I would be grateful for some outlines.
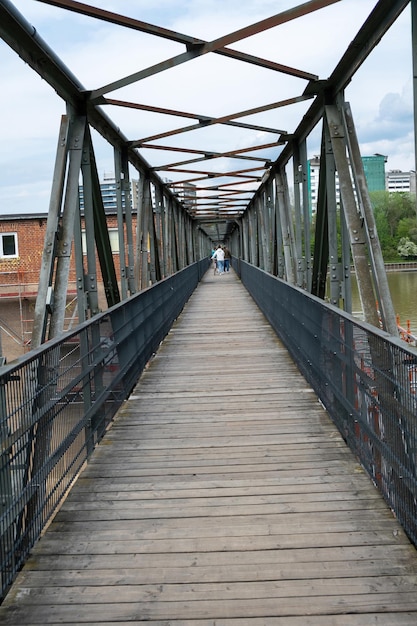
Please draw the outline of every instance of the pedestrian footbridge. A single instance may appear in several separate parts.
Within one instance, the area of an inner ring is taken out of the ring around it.
[[[26,547],[28,557],[0,609],[0,619],[4,625],[45,624],[108,624],[297,626],[414,625],[417,620],[417,557],[411,540],[416,538],[415,478],[410,475],[415,458],[415,404],[407,409],[405,381],[400,390],[400,371],[409,355],[406,348],[332,308],[299,292],[288,295],[285,283],[235,261],[234,265],[261,304],[265,289],[279,320],[293,315],[293,328],[302,356],[277,336],[267,318],[275,325],[272,313],[260,310],[234,270],[218,277],[209,268],[158,348],[153,348],[138,382],[121,369],[140,355],[138,339],[164,307],[161,284],[138,296],[142,303],[135,313],[146,311],[145,297],[154,299],[152,321],[142,319],[137,327],[133,312],[111,311],[102,317],[99,337],[113,324],[113,333],[91,352],[91,362],[83,374],[76,358],[76,345],[87,338],[71,336],[59,347],[53,341],[48,358],[44,351],[2,379],[10,407],[21,381],[55,359],[56,369],[48,368],[37,402],[39,431],[23,419],[30,406],[17,408],[21,425],[10,415],[9,468],[3,464],[2,484],[9,469],[10,488],[9,531],[3,527],[3,540],[9,538],[8,552],[3,552],[3,577]],[[177,298],[180,287],[168,279],[164,292]],[[324,390],[321,402],[313,386],[317,374]],[[58,505],[58,495],[73,482],[68,496]],[[396,363],[397,373],[386,374],[390,359]],[[131,394],[124,400],[123,379],[131,386]],[[29,452],[42,446],[43,458]],[[307,373],[308,382],[297,367],[296,360]],[[394,382],[398,398],[389,396]],[[86,410],[86,395],[95,409]],[[125,325],[132,334],[124,340]],[[90,448],[104,434],[92,454]],[[32,541],[38,528],[41,538]]]
[[[417,353],[400,339],[352,109],[345,96],[359,68],[365,73],[367,59],[400,18],[409,24],[411,58],[417,59],[416,1],[378,0],[347,14],[346,3],[333,0],[294,2],[265,3],[249,2],[233,14],[232,3],[218,3],[215,22],[200,15],[201,33],[179,33],[171,26],[194,23],[180,8],[161,13],[159,26],[142,20],[145,10],[136,3],[128,16],[74,0],[40,0],[22,3],[35,21],[31,25],[10,0],[0,0],[0,36],[9,51],[20,57],[15,70],[2,72],[20,84],[20,71],[30,71],[62,103],[48,208],[36,217],[36,228],[44,228],[44,248],[31,255],[19,240],[17,206],[11,199],[12,216],[3,216],[2,280],[25,279],[30,262],[40,280],[26,292],[36,292],[29,352],[10,364],[0,352],[0,622],[6,626],[47,624],[198,626],[414,626],[417,622],[417,426]],[[14,112],[26,104],[25,124],[13,126],[13,146],[24,135],[18,163],[19,196],[34,199],[20,173],[26,160],[37,164],[46,148],[37,131],[35,148],[28,146],[27,123],[43,130],[44,95],[36,110],[37,89],[15,91],[30,94],[14,104],[10,82],[3,86],[4,100]],[[232,271],[217,277],[209,266],[210,249],[225,245],[232,259]],[[351,267],[355,273],[364,321],[352,316]],[[98,173],[110,163],[114,165],[111,206]],[[54,41],[72,63],[71,70],[43,37],[50,17]],[[365,101],[375,84],[372,66],[366,88],[355,89]],[[77,293],[70,324],[66,322],[69,293]],[[320,166],[312,191],[312,154]],[[336,32],[342,55],[334,60],[334,28]],[[403,65],[393,50],[393,68]],[[204,3],[187,3],[198,12]],[[11,179],[12,161],[3,170]]]

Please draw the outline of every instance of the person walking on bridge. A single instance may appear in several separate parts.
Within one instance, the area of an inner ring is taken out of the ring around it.
[[[231,256],[231,254],[228,248],[226,247],[223,248],[224,252],[224,270],[225,272],[229,272],[230,268]]]
[[[224,273],[224,257],[225,259],[224,251],[220,244],[219,244],[217,248],[212,257],[212,259],[215,259],[217,267],[218,273],[220,275]]]

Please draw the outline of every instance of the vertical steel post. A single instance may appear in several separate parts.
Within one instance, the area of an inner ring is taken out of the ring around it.
[[[325,121],[323,121],[321,144],[319,180],[317,205],[316,210],[315,238],[314,243],[314,253],[312,273],[311,293],[322,299],[325,299],[327,270],[328,266],[329,250],[328,225],[327,213],[328,213],[327,191],[326,178],[326,167],[327,165],[325,153]]]
[[[241,224],[242,222],[242,237],[243,241],[242,252],[242,259],[249,262],[250,257],[249,248],[249,223],[248,212],[244,212],[246,213],[242,217]]]
[[[274,206],[275,222],[275,240],[274,244],[275,252],[276,274],[280,279],[284,279],[285,272],[285,268],[283,248],[282,231],[280,209],[279,204],[278,189],[277,180],[274,176],[275,195],[274,193],[275,202]]]
[[[354,123],[350,105],[346,102],[342,111],[344,115],[350,158],[362,210],[369,253],[369,259],[375,283],[375,287],[378,297],[383,325],[384,329],[392,335],[398,336],[398,330],[395,312],[393,305],[377,230],[372,206],[368,191],[367,184]]]
[[[342,267],[341,269],[342,273],[341,280],[342,282],[341,287],[342,289],[341,296],[343,303],[343,309],[352,314],[352,293],[351,282],[350,259],[350,253],[349,236],[345,216],[343,211],[341,211],[341,230],[342,252]]]
[[[177,202],[175,203],[176,209],[176,242],[177,250],[178,266],[178,270],[182,269],[185,264],[185,250],[183,224],[183,220],[182,213],[180,210],[179,204]]]
[[[107,222],[97,168],[89,126],[86,130],[88,140],[91,178],[93,197],[94,233],[97,254],[99,261],[107,303],[108,308],[121,301],[120,300],[120,294],[108,230]]]
[[[182,212],[184,216],[185,230],[186,254],[186,267],[194,261],[193,238],[193,228],[192,221],[189,216],[183,208]]]
[[[249,209],[248,214],[248,226],[249,248],[249,262],[256,265],[258,261],[257,252],[257,232],[255,227],[256,221],[256,212],[255,205],[252,203]]]
[[[161,224],[162,228],[163,248],[163,274],[165,278],[171,274],[170,267],[171,263],[170,256],[170,235],[169,212],[169,202],[162,186],[161,189]]]
[[[178,223],[177,214],[177,208],[176,204],[171,197],[169,201],[170,205],[170,211],[169,215],[170,229],[171,251],[170,257],[171,263],[171,273],[177,272],[179,267],[178,257],[177,234]]]
[[[306,282],[305,259],[303,256],[303,233],[302,228],[303,224],[301,206],[301,191],[303,180],[302,174],[303,168],[300,159],[300,152],[298,143],[294,142],[293,145],[293,168],[294,190],[294,206],[295,228],[296,267],[297,271],[297,285],[302,288],[306,288]]]
[[[326,167],[325,165],[326,179],[327,219],[328,250],[329,252],[329,272],[330,290],[329,299],[332,304],[336,306],[340,306],[340,293],[341,295],[340,282],[339,245],[337,211],[335,164],[331,141],[328,128],[324,124],[324,139]]]
[[[150,280],[148,254],[149,232],[149,226],[151,207],[151,200],[150,183],[149,179],[144,172],[140,172],[137,223],[137,280],[139,289],[142,290],[148,287]]]
[[[158,245],[155,224],[155,210],[151,199],[150,205],[149,226],[150,269],[150,278],[151,284],[155,284],[159,279],[159,262]]]
[[[165,212],[165,229],[167,241],[166,242],[166,270],[168,275],[172,275],[174,263],[173,254],[173,230],[172,207],[172,199],[166,195],[165,200],[166,205]]]
[[[49,329],[49,338],[55,337],[63,330],[64,324],[67,294],[74,226],[79,199],[79,181],[83,152],[84,136],[86,129],[86,119],[82,117],[76,117],[71,120],[70,142],[68,146],[69,163],[64,204],[61,226],[57,248],[57,257],[53,306]]]
[[[124,202],[124,194],[122,190],[122,181],[123,177],[121,161],[121,154],[119,149],[115,147],[114,152],[115,180],[116,194],[117,216],[119,250],[119,267],[120,273],[121,295],[123,301],[128,296],[128,290],[126,252],[124,224],[124,215],[125,211],[123,206]]]
[[[84,143],[83,159],[81,168],[83,179],[84,213],[84,218],[85,250],[83,251],[81,246],[76,247],[77,287],[83,286],[84,297],[79,301],[79,316],[81,313],[81,305],[87,304],[87,310],[92,315],[99,313],[98,288],[94,224],[94,195],[93,178],[91,156],[91,147],[88,136],[85,136]],[[83,252],[85,253],[87,266],[85,275],[84,273]],[[77,255],[77,251],[81,255],[81,259]],[[79,218],[81,221],[81,214]]]
[[[58,143],[55,162],[52,185],[41,264],[37,297],[35,305],[31,344],[32,349],[38,347],[45,341],[47,318],[47,298],[52,296],[52,289],[53,275],[56,258],[56,250],[59,222],[61,212],[67,161],[67,151],[70,127],[68,116],[62,116],[60,126]]]
[[[266,225],[267,228],[266,233],[267,246],[266,253],[267,253],[266,268],[269,273],[273,273],[273,253],[275,233],[274,205],[273,194],[274,191],[273,176],[269,176],[266,182],[265,191],[265,203]]]
[[[309,195],[307,175],[308,168],[306,139],[305,139],[298,145],[300,170],[300,181],[302,184],[302,203],[303,215],[304,237],[305,277],[306,282],[305,286],[309,292],[311,289],[312,272],[311,261],[311,212],[309,202]]]
[[[78,318],[79,323],[84,322],[87,318],[88,304],[87,300],[88,296],[86,288],[86,278],[84,264],[84,259],[82,237],[82,220],[80,206],[78,209],[78,219],[75,220],[74,229],[74,247],[75,255],[76,277],[77,306]]]
[[[153,213],[154,217],[155,248],[156,256],[155,254],[156,272],[157,281],[165,277],[165,254],[166,256],[163,228],[163,199],[161,185],[154,183],[154,190],[155,204]]]
[[[267,270],[267,224],[266,215],[265,190],[263,189],[256,200],[258,221],[259,243],[259,267],[262,269]]]
[[[120,154],[121,156],[121,180],[120,184],[123,198],[124,198],[124,217],[126,233],[127,253],[127,264],[126,266],[128,295],[136,294],[137,290],[134,274],[135,255],[134,251],[133,224],[133,206],[131,182],[129,172],[129,164],[127,151],[126,147],[123,147]]]
[[[281,237],[283,246],[285,270],[286,280],[291,284],[295,285],[294,251],[294,243],[293,228],[291,220],[288,193],[285,172],[281,170],[275,173],[278,209],[280,215]]]
[[[125,219],[128,214],[131,216],[130,189],[125,189],[124,180],[126,175],[129,183],[128,170],[123,169],[121,150],[115,146],[114,151],[115,179],[116,195],[119,254],[120,283],[121,285],[121,294],[122,300],[126,299],[129,292],[129,283],[128,278],[129,268],[129,263],[127,259],[127,253],[130,246],[126,246],[125,235]]]
[[[15,524],[14,517],[10,515],[6,515],[12,504],[15,497],[15,492],[19,487],[16,480],[13,480],[13,474],[11,466],[11,450],[12,444],[10,440],[9,424],[7,406],[7,383],[5,377],[2,377],[0,383],[0,437],[2,442],[3,450],[2,456],[4,460],[0,468],[0,515],[2,522],[0,548],[1,561],[4,565],[0,572],[0,577],[10,579],[16,567],[15,560]],[[2,583],[2,587],[6,586]]]
[[[365,320],[378,328],[379,322],[370,270],[368,262],[365,227],[357,208],[352,182],[349,164],[346,152],[346,142],[345,133],[340,113],[335,105],[326,105],[325,111],[331,139],[334,156],[339,177],[340,192],[349,235],[352,254],[358,284],[358,288]]]

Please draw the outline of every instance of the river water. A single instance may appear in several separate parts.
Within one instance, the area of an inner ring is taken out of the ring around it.
[[[399,317],[400,325],[406,329],[408,319],[410,321],[411,331],[414,335],[417,335],[417,270],[410,271],[399,271],[387,272],[388,282],[395,312]],[[354,314],[359,316],[357,311],[361,312],[361,308],[356,281],[353,275],[352,286],[352,307]]]

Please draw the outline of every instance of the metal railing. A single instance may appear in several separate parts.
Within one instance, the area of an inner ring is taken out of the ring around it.
[[[1,592],[4,595],[34,544],[124,400],[128,397],[145,366],[167,333],[210,263],[206,259],[194,264],[121,303],[24,356],[14,363],[0,368],[0,428],[1,446],[0,469],[0,534]]]
[[[417,546],[417,476],[416,472],[417,452],[417,353],[404,342],[354,318],[333,306],[245,262],[234,260],[233,267],[239,272],[242,281],[292,356],[301,372],[314,389],[343,437],[381,492],[412,542]]]

